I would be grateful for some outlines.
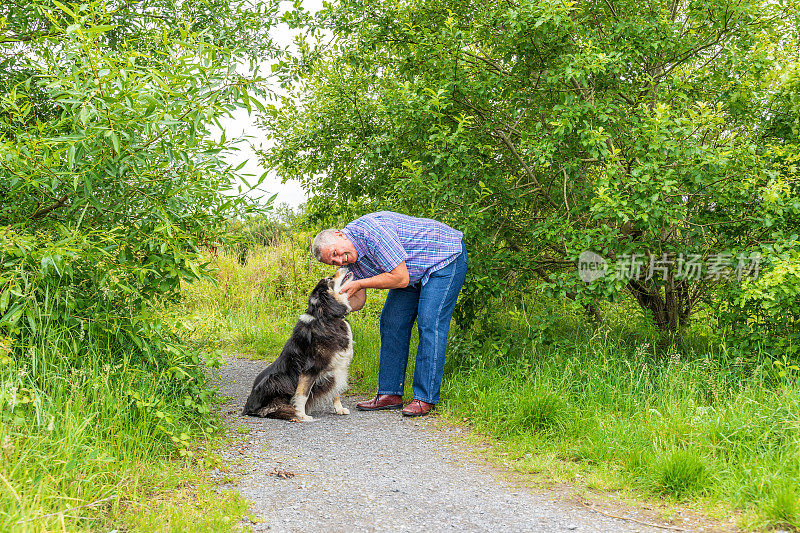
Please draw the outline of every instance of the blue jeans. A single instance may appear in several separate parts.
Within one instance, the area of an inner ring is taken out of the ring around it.
[[[414,398],[430,403],[438,403],[444,365],[449,326],[458,295],[465,279],[468,263],[467,249],[462,242],[462,250],[457,259],[445,267],[432,273],[424,286],[419,282],[404,288],[389,290],[381,315],[380,324],[381,337],[378,394],[403,395],[405,376],[408,359],[412,327],[416,318],[419,335],[419,342],[416,359],[413,386]]]

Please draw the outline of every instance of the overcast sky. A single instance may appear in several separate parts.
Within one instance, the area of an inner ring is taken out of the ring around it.
[[[232,117],[221,121],[227,138],[232,139],[244,136],[248,136],[248,143],[239,144],[240,149],[229,158],[229,162],[236,165],[246,160],[246,165],[240,170],[240,174],[250,174],[255,177],[247,177],[248,181],[252,181],[263,174],[265,170],[259,163],[258,158],[252,148],[246,145],[250,143],[256,149],[268,146],[263,131],[259,130],[254,123],[254,117],[248,116],[247,110],[237,110]],[[258,192],[267,196],[277,193],[277,197],[273,205],[277,206],[282,203],[286,203],[293,207],[305,202],[307,198],[298,181],[293,180],[282,183],[276,174],[272,173],[265,179],[260,188],[267,193]],[[272,36],[278,45],[291,45],[298,30],[290,31],[283,23],[273,29]],[[305,9],[313,13],[321,8],[322,0],[303,0],[303,5]],[[292,2],[281,2],[285,8],[291,8]],[[264,72],[270,72],[269,65],[265,65]]]

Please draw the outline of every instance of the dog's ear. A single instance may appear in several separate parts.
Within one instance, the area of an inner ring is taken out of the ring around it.
[[[309,296],[308,303],[310,309],[317,307],[320,303],[322,299],[322,294],[327,294],[328,286],[327,278],[322,278],[311,292]]]

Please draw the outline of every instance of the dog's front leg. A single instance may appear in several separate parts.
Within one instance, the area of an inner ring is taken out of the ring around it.
[[[308,399],[308,395],[314,380],[312,376],[305,374],[301,374],[298,383],[295,394],[292,399],[292,403],[294,407],[297,420],[306,422],[315,420],[314,418],[307,415],[305,411],[306,403]]]
[[[333,406],[336,413],[340,415],[349,415],[350,413],[349,409],[343,407],[341,401],[340,397],[338,394],[333,400]]]

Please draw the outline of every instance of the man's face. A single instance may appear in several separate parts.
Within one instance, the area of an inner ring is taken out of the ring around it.
[[[322,262],[329,265],[340,266],[345,266],[357,262],[358,255],[352,243],[342,234],[338,232],[337,238],[334,244],[322,249]]]

